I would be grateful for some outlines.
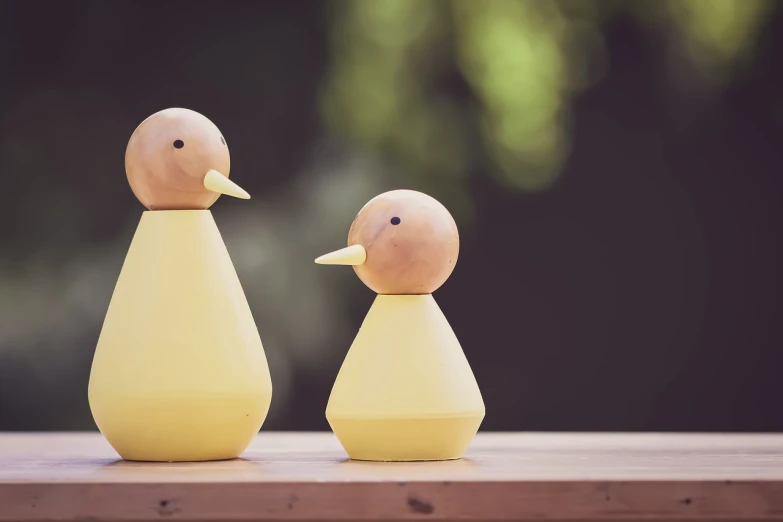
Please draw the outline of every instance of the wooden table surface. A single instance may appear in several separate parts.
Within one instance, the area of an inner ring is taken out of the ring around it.
[[[442,462],[374,463],[349,461],[331,433],[262,433],[240,460],[203,463],[151,464],[122,461],[98,433],[76,434],[0,434],[0,521],[81,520],[132,521],[172,520],[205,521],[274,520],[405,520],[409,519],[528,520],[783,520],[783,435],[617,434],[545,434],[479,433],[464,460]]]

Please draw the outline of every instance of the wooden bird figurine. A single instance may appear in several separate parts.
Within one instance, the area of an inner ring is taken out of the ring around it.
[[[247,199],[249,194],[228,179],[230,164],[228,147],[219,129],[203,115],[184,109],[174,108],[158,112],[141,123],[130,138],[125,159],[128,180],[135,195],[149,210],[143,213],[114,290],[95,353],[89,383],[89,402],[96,424],[112,446],[124,459],[147,461],[195,461],[237,458],[248,446],[265,420],[271,401],[272,386],[265,353],[246,298],[209,208],[221,193]]]
[[[410,190],[396,190],[376,196],[362,208],[350,228],[347,247],[315,259],[318,264],[352,265],[361,280],[378,294],[359,331],[338,374],[328,402],[326,417],[349,457],[360,460],[389,461],[442,460],[460,458],[475,435],[485,415],[485,409],[478,385],[460,345],[449,324],[431,294],[442,285],[453,271],[458,257],[459,239],[456,224],[446,208],[430,196]]]

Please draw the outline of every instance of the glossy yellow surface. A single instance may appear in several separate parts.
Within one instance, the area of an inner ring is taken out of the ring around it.
[[[446,319],[431,294],[421,295],[378,295],[344,361],[333,388],[326,411],[327,419],[349,456],[353,459],[395,461],[420,460],[438,460],[460,458],[477,431],[485,413],[484,404],[475,378],[459,343]]]
[[[183,210],[179,211],[148,211],[143,214],[118,279],[98,342],[89,382],[89,401],[96,423],[109,442],[123,458],[130,460],[161,461],[191,461],[235,458],[245,450],[259,430],[267,414],[271,400],[272,386],[266,358],[257,329],[240,283],[211,213],[207,210]]]

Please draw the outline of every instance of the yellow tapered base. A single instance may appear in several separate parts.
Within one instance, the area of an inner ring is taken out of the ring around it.
[[[330,419],[330,425],[350,457],[356,460],[383,461],[408,461],[449,460],[461,458],[477,431],[483,419],[483,413],[472,416],[455,418],[383,419]]]
[[[460,458],[475,435],[485,414],[484,404],[475,378],[456,337],[432,295],[379,295],[368,313],[336,379],[326,411],[327,420],[349,456],[354,459],[388,461],[443,460]]]
[[[230,258],[210,212],[204,211],[153,211],[144,213],[134,237],[113,294],[96,349],[89,384],[89,402],[97,426],[121,457],[130,460],[155,461],[197,461],[236,458],[245,450],[261,427],[270,406],[272,389],[268,366],[256,326]]]
[[[263,399],[256,395],[228,395],[224,397],[210,396],[194,396],[179,398],[157,398],[129,397],[117,402],[117,407],[108,415],[103,411],[101,426],[106,437],[122,458],[127,460],[168,462],[222,460],[235,458],[242,454],[257,433],[266,415],[268,407]]]

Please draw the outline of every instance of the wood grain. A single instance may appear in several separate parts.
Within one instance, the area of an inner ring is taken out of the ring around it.
[[[0,521],[85,520],[127,521],[178,520],[196,521],[285,520],[402,520],[783,520],[783,435],[577,434],[531,434],[479,433],[463,461],[411,463],[349,462],[333,435],[322,433],[262,433],[240,460],[205,463],[149,464],[122,462],[99,434],[0,434]]]

